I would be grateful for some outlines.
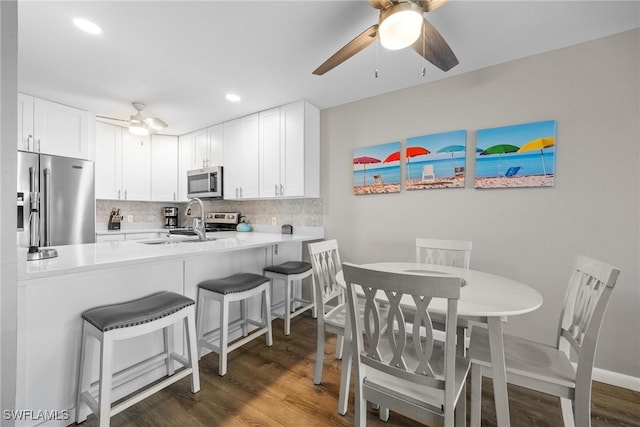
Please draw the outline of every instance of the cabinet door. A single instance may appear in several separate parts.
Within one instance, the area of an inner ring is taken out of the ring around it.
[[[304,102],[295,102],[281,107],[280,119],[281,117],[280,163],[281,167],[280,172],[280,178],[283,189],[282,196],[294,197],[305,195],[305,134],[304,130],[305,122]]]
[[[259,113],[259,166],[260,164],[259,195],[260,198],[270,198],[280,196],[283,188],[281,180],[281,154],[280,145],[281,141],[280,122],[280,107],[264,111]]]
[[[151,200],[151,145],[149,136],[139,136],[133,135],[128,132],[124,132],[122,144],[122,187],[124,191],[124,199],[129,200],[137,200],[146,201]]]
[[[156,201],[176,201],[178,196],[178,138],[175,136],[157,135],[153,135],[151,139],[151,200]]]
[[[97,122],[96,125],[96,150],[95,173],[95,195],[97,199],[119,199],[123,197],[121,192],[122,184],[121,154],[122,144],[122,128],[118,126]]]
[[[44,153],[76,158],[88,159],[89,149],[89,139],[88,112],[45,100],[34,98],[34,134],[36,151]]]
[[[224,184],[224,199],[257,199],[259,194],[258,188],[259,136],[259,125],[258,114],[255,114],[224,123],[224,163],[225,167]]]
[[[194,164],[192,169],[198,169],[207,167],[211,166],[210,161],[210,153],[208,137],[206,128],[201,130],[197,131],[192,134],[192,139],[194,147]]]
[[[34,139],[33,135],[34,131],[34,97],[27,95],[18,93],[18,109],[17,116],[18,120],[17,145],[17,150],[28,151],[34,151]]]
[[[188,192],[187,183],[187,171],[194,169],[193,165],[194,163],[194,152],[192,138],[192,133],[178,137],[178,201],[188,201],[187,190]]]
[[[242,135],[241,120],[237,119],[223,123],[224,133],[224,163],[225,167],[223,171],[224,176],[223,181],[223,193],[224,199],[236,199],[240,198],[241,165],[242,159],[242,148],[241,143]]]
[[[221,124],[207,128],[207,135],[209,143],[210,157],[210,166],[224,166],[224,126]]]

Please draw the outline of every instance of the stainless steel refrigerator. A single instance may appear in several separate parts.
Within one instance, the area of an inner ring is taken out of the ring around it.
[[[18,201],[22,193],[23,207],[18,202],[18,246],[30,247],[30,222],[31,206],[38,210],[39,222],[35,237],[39,241],[32,244],[42,247],[95,242],[95,207],[94,184],[94,164],[90,161],[36,153],[18,151]]]

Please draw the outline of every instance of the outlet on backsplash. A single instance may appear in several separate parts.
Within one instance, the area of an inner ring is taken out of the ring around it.
[[[271,221],[271,225],[275,226],[277,224],[275,215],[274,217],[272,217]]]

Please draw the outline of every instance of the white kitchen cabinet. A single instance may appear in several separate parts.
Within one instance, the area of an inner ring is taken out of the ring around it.
[[[188,135],[183,135],[178,138],[178,201],[188,201],[187,192],[188,191],[187,184],[187,171],[194,169],[193,165],[194,163],[194,148],[192,140],[192,134],[186,134]]]
[[[92,116],[86,111],[24,94],[18,94],[18,149],[62,156],[84,159],[89,159],[91,139],[89,133],[89,121]]]
[[[160,135],[153,135],[151,138],[151,200],[156,201],[178,201],[178,137],[174,136]]]
[[[224,123],[224,198],[228,200],[247,199],[255,199],[259,197],[258,179],[259,145],[259,118],[257,113]]]
[[[221,124],[207,128],[207,136],[209,144],[209,151],[210,155],[209,160],[210,166],[224,166],[224,127],[223,124]]]
[[[260,198],[289,197],[319,197],[319,110],[308,102],[302,100],[260,113],[260,152],[259,156],[260,186]]]
[[[122,139],[122,187],[125,200],[134,200],[147,201],[151,200],[151,145],[149,136],[140,136],[134,135],[125,130]]]
[[[97,199],[123,199],[122,188],[122,128],[118,126],[97,122],[96,125],[96,147],[95,176],[95,195]]]
[[[210,156],[209,143],[206,129],[202,129],[198,131],[192,133],[192,141],[194,148],[194,163],[192,169],[197,169],[204,168],[210,166]]]

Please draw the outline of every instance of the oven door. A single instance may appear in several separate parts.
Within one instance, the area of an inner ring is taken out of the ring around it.
[[[207,168],[187,171],[187,194],[189,198],[222,198],[222,167],[211,167]]]

